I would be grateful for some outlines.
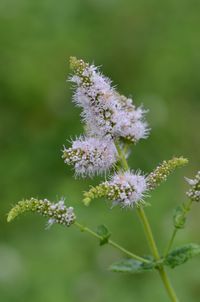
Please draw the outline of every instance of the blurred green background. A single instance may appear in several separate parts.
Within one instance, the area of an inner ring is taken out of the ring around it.
[[[63,0],[0,0],[0,95],[1,101],[0,120],[1,151],[0,162],[1,171],[0,210],[0,301],[5,302],[56,302],[93,302],[168,301],[156,272],[142,275],[120,275],[109,272],[106,267],[121,256],[119,252],[108,246],[99,247],[97,242],[86,234],[82,234],[73,227],[67,230],[59,226],[53,226],[49,231],[45,231],[45,219],[32,215],[27,215],[10,224],[6,224],[6,214],[13,204],[24,197],[46,197],[51,200],[55,200],[64,195],[68,204],[75,206],[80,221],[87,224],[95,229],[98,224],[105,223],[112,231],[112,238],[133,251],[143,254],[148,253],[148,248],[145,242],[140,224],[134,211],[123,211],[117,208],[111,210],[109,205],[101,201],[95,201],[90,208],[85,208],[80,202],[83,191],[88,189],[89,183],[96,184],[99,180],[75,180],[71,169],[64,165],[61,155],[61,149],[66,140],[83,132],[79,117],[80,111],[71,104],[72,91],[67,79],[69,72],[68,59],[71,54],[102,66],[103,73],[112,78],[121,93],[134,96],[136,105],[142,103],[149,109],[148,120],[152,129],[149,139],[141,142],[133,148],[133,152],[129,160],[132,168],[150,171],[162,160],[170,158],[174,155],[182,155],[188,157],[191,162],[188,166],[177,171],[151,197],[152,206],[146,209],[160,248],[163,249],[172,227],[171,219],[173,208],[185,199],[185,192],[187,186],[182,178],[186,175],[191,178],[199,167],[199,152],[200,148],[199,133],[200,89],[199,78],[200,62],[200,1],[174,0],[163,1],[155,0],[75,0],[71,1]],[[200,259],[196,258],[171,272],[174,285],[182,302],[200,301]],[[177,236],[176,245],[191,241],[199,243],[199,205],[196,205],[188,221],[188,228]]]

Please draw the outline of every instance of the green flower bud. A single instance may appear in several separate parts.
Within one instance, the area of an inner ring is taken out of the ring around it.
[[[20,201],[14,206],[8,214],[7,221],[9,222],[16,218],[19,215],[25,212],[31,211],[32,212],[36,212],[44,216],[49,218],[48,222],[48,226],[50,226],[55,223],[57,223],[68,227],[73,223],[75,222],[76,217],[75,215],[72,207],[67,208],[65,205],[63,200],[60,200],[60,201],[56,203],[52,203],[46,199],[42,200],[39,200],[35,198],[31,198],[31,199]]]
[[[183,166],[188,163],[188,160],[182,157],[176,158],[178,157],[175,157],[170,160],[166,161],[163,161],[154,171],[149,174],[147,178],[148,186],[149,190],[153,190],[154,189],[167,179],[167,176],[171,174],[177,167],[179,167]]]

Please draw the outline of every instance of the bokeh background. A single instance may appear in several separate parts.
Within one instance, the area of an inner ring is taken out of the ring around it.
[[[79,119],[80,110],[74,107],[71,101],[72,92],[69,84],[66,80],[70,72],[68,62],[69,56],[73,55],[102,66],[103,72],[111,78],[122,94],[133,96],[136,104],[142,103],[149,111],[148,120],[152,129],[150,137],[133,148],[133,152],[129,160],[131,167],[149,172],[163,159],[168,159],[175,155],[183,155],[189,158],[189,165],[177,171],[156,191],[152,193],[151,201],[152,205],[147,210],[160,249],[164,249],[166,241],[172,228],[172,209],[179,203],[185,200],[185,191],[187,187],[182,177],[186,176],[192,177],[199,167],[200,142],[199,137],[200,86],[199,82],[200,58],[200,1],[170,0],[166,1],[152,0],[57,0],[0,0],[0,90],[1,106],[0,115],[1,173],[0,208],[0,298],[2,302],[56,302],[93,302],[168,301],[156,272],[142,275],[125,275],[110,273],[107,268],[114,261],[122,256],[119,252],[108,246],[99,247],[97,242],[86,234],[82,234],[74,228],[66,229],[54,225],[49,231],[45,231],[45,219],[29,214],[10,224],[6,224],[6,214],[16,201],[33,196],[55,200],[65,195],[67,203],[74,206],[80,221],[94,228],[103,223],[112,230],[112,238],[137,253],[148,254],[148,248],[145,242],[140,224],[134,211],[123,211],[117,208],[111,210],[108,204],[102,201],[94,201],[90,208],[85,208],[81,203],[82,192],[88,189],[90,183],[95,184],[100,180],[75,180],[71,169],[63,164],[61,157],[61,149],[66,140],[82,133],[83,129]],[[200,259],[196,258],[171,272],[174,285],[182,302],[192,302],[199,301],[200,293]],[[200,208],[198,203],[190,216],[187,229],[178,233],[176,246],[190,241],[199,242],[199,222]]]

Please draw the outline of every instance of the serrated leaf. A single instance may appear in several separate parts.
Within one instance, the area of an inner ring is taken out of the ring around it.
[[[164,262],[164,264],[169,266],[172,268],[173,268],[184,263],[193,257],[200,254],[200,245],[198,244],[191,243],[175,249],[170,252],[167,256]]]
[[[180,206],[178,206],[175,210],[173,218],[173,220],[175,228],[180,229],[184,228],[186,219],[185,214],[185,213],[184,209]]]
[[[155,262],[151,259],[153,258],[146,258],[150,261],[149,263],[145,263],[137,260],[131,259],[122,259],[112,264],[109,269],[114,272],[131,273],[141,273],[147,271],[152,271],[155,267]]]
[[[111,234],[108,229],[105,225],[101,225],[97,227],[97,233],[100,237],[101,235],[100,244],[100,245],[104,245],[104,244],[108,243],[108,239],[110,238]]]

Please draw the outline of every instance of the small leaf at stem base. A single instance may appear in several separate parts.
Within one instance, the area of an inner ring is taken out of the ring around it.
[[[186,217],[185,218],[186,212],[183,207],[179,206],[175,209],[173,218],[174,226],[177,229],[183,229],[185,227]]]

